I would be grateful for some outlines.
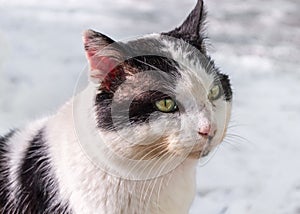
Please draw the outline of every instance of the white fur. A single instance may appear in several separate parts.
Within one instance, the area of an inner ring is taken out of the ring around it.
[[[207,94],[212,86],[213,76],[208,74],[199,62],[187,60],[182,54],[185,50],[175,50],[172,43],[166,42],[165,43],[176,61],[184,62],[181,68],[182,80],[178,84],[175,90],[176,98],[184,104],[186,111],[181,117],[181,121],[176,116],[166,115],[155,121],[150,121],[150,125],[138,126],[134,131],[129,127],[118,133],[111,132],[100,132],[96,127],[95,115],[93,99],[97,92],[97,87],[91,83],[87,88],[62,107],[57,114],[15,136],[10,140],[19,142],[12,146],[10,151],[11,179],[15,181],[11,185],[12,192],[18,185],[15,173],[23,157],[28,144],[28,140],[36,130],[45,126],[45,138],[49,147],[51,161],[59,187],[61,200],[68,201],[75,214],[95,214],[134,213],[157,214],[187,214],[195,194],[195,171],[197,160],[185,158],[196,144],[203,146],[207,142],[196,133],[202,122],[209,121],[217,125],[217,132],[216,136],[209,146],[209,151],[220,143],[228,123],[230,112],[230,105],[221,100],[215,102],[216,108],[207,100]],[[182,151],[181,155],[153,160],[137,161],[118,156],[117,151],[129,151],[133,143],[140,143],[149,144],[162,136],[167,138],[169,149]]]
[[[227,126],[230,106],[223,101],[216,101],[216,111],[212,112],[213,108],[207,99],[207,94],[212,86],[213,76],[207,74],[198,62],[187,61],[180,50],[172,51],[174,59],[186,63],[186,68],[182,68],[183,80],[176,86],[176,97],[186,105],[187,113],[181,118],[182,124],[175,119],[154,121],[152,126],[141,126],[133,131],[125,128],[117,137],[114,133],[102,133],[97,130],[94,115],[93,103],[91,97],[95,96],[96,87],[90,84],[88,88],[63,107],[57,115],[49,120],[47,131],[52,156],[59,182],[62,197],[70,201],[71,206],[75,213],[85,214],[96,213],[121,213],[122,209],[126,213],[137,213],[182,214],[187,213],[195,195],[195,172],[196,160],[188,159],[172,162],[168,166],[164,163],[158,162],[138,162],[140,166],[133,169],[132,160],[121,158],[105,143],[110,141],[117,142],[121,148],[130,148],[130,144],[126,146],[126,141],[120,141],[128,138],[128,142],[141,142],[154,136],[163,134],[168,135],[170,146],[188,148],[192,148],[197,142],[206,143],[198,136],[199,121],[209,120],[218,123],[216,139],[209,145],[211,149],[220,143],[224,132],[222,128]],[[166,131],[161,127],[173,127]],[[158,172],[162,172],[159,177],[154,177]],[[173,44],[167,44],[171,50]],[[152,170],[156,173],[151,174]]]
[[[214,102],[214,106],[208,98],[208,94],[210,90],[214,85],[214,70],[212,73],[208,74],[207,70],[212,68],[204,67],[201,65],[200,61],[203,56],[201,52],[193,47],[188,52],[186,48],[191,46],[182,40],[176,40],[182,44],[179,46],[183,49],[176,49],[172,41],[165,37],[163,41],[167,48],[166,49],[172,54],[172,58],[177,62],[180,62],[181,68],[182,81],[180,81],[176,88],[176,99],[185,105],[186,112],[181,119],[183,121],[185,130],[194,130],[194,132],[180,132],[183,134],[180,139],[190,139],[199,140],[197,133],[203,123],[210,122],[213,127],[217,130],[212,142],[209,143],[209,151],[222,142],[231,116],[231,102],[226,102],[221,98],[215,101]],[[187,141],[187,146],[191,146],[191,142],[194,146],[195,141]],[[192,60],[188,58],[192,55]]]
[[[9,140],[6,144],[10,146],[8,146],[8,151],[7,155],[9,172],[8,173],[8,177],[11,182],[10,183],[8,187],[9,191],[10,189],[11,195],[10,193],[11,200],[14,200],[17,196],[17,191],[19,191],[19,167],[23,164],[24,158],[26,154],[28,146],[29,146],[29,142],[37,131],[39,131],[46,123],[48,119],[49,118],[46,118],[39,120],[32,123],[28,125],[25,129],[21,131],[17,131]]]
[[[126,213],[169,213],[180,214],[187,213],[193,199],[195,192],[195,170],[196,160],[188,160],[169,173],[157,178],[146,180],[128,180],[116,175],[109,174],[110,170],[109,167],[115,167],[112,165],[98,166],[93,163],[81,146],[83,142],[79,142],[76,132],[72,111],[74,107],[70,101],[66,106],[63,107],[57,115],[49,120],[47,128],[48,137],[52,156],[59,182],[62,197],[70,200],[70,204],[75,213],[85,214],[96,213],[121,213],[121,209],[126,209]],[[85,109],[80,107],[83,114],[88,117],[92,110],[92,106],[86,105]],[[103,158],[109,158],[106,153],[100,153],[99,156]],[[120,168],[128,169],[127,163],[123,163]],[[127,204],[130,199],[133,206],[127,207]],[[87,91],[82,92],[86,95]],[[91,91],[91,88],[86,89]],[[88,128],[95,129],[93,127]]]

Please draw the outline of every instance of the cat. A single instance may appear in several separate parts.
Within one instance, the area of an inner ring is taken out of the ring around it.
[[[153,34],[125,42],[117,42],[102,34],[90,29],[84,32],[83,41],[89,68],[90,81],[86,89],[76,95],[54,115],[34,122],[23,129],[17,129],[0,138],[0,212],[7,214],[29,213],[36,214],[58,213],[73,214],[115,214],[119,213],[130,214],[146,214],[150,213],[169,214],[181,214],[188,213],[196,192],[196,168],[198,160],[206,155],[222,142],[229,122],[232,102],[232,92],[229,77],[218,70],[206,52],[204,28],[206,14],[202,0],[198,0],[197,4],[181,26],[171,31],[158,34]]]

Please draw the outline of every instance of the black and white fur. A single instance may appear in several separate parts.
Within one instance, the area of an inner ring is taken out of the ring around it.
[[[89,30],[84,33],[84,44],[90,67],[91,82],[86,89],[67,102],[55,115],[33,123],[21,130],[14,130],[0,139],[0,212],[15,214],[22,213],[43,214],[47,213],[106,214],[122,213],[127,214],[141,213],[178,214],[187,213],[195,195],[195,170],[198,159],[220,144],[225,135],[230,116],[232,94],[228,77],[217,70],[213,62],[207,55],[204,42],[205,37],[202,33],[205,13],[203,7],[203,2],[199,0],[195,8],[180,27],[167,33],[149,35],[142,38],[124,43],[116,42],[102,34]],[[159,112],[151,104],[156,100],[162,98],[166,95],[177,100],[179,104],[178,111],[167,114]],[[219,99],[212,102],[206,98],[211,87],[218,83],[223,91]],[[128,101],[126,118],[122,118],[123,113],[115,118]],[[203,135],[199,130],[209,126],[208,132]],[[149,70],[160,71],[155,75],[150,75]],[[117,66],[108,70],[114,62]]]

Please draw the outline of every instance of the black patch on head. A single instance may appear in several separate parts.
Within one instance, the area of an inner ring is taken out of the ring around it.
[[[179,75],[179,73],[177,69],[178,65],[175,61],[166,57],[160,56],[150,55],[146,55],[148,56],[138,56],[130,59],[126,61],[126,63],[142,72],[147,71],[155,70],[157,71],[161,71],[173,76]]]
[[[163,51],[166,47],[166,45],[162,43],[159,39],[148,37],[150,38],[142,38],[124,43],[120,43],[120,45],[124,51],[127,57],[125,58],[132,58],[136,56],[152,56],[150,55],[157,56],[163,56],[168,58],[172,58],[171,57],[170,53]]]
[[[122,45],[123,50],[126,50],[126,57],[125,64],[129,65],[129,66],[137,69],[137,72],[151,71],[155,70],[164,72],[171,75],[180,75],[178,71],[178,63],[174,60],[172,58],[171,54],[162,49],[168,48],[158,40],[151,38],[140,38],[142,39],[134,40]]]
[[[29,146],[26,153],[22,163],[19,167],[19,181],[20,185],[16,197],[16,201],[13,206],[15,210],[7,210],[7,212],[12,213],[26,213],[45,214],[62,213],[67,214],[72,212],[69,209],[68,204],[61,202],[58,197],[59,192],[58,187],[57,180],[55,179],[55,175],[51,166],[51,160],[50,160],[47,146],[45,142],[43,129],[38,131],[38,132],[29,143]]]
[[[9,170],[8,166],[9,167],[8,161],[9,161],[8,153],[8,149],[9,145],[7,145],[8,142],[15,133],[15,130],[13,130],[3,137],[0,136],[0,213],[7,213],[5,209],[5,208],[9,203],[9,196],[10,192],[9,191],[8,186],[10,182],[8,176]]]
[[[139,72],[158,70],[166,73],[174,75],[179,74],[177,70],[178,64],[173,60],[168,52],[162,51],[166,46],[156,39],[150,38],[142,38],[124,43],[121,42],[113,44],[119,48],[117,48],[122,54],[124,59],[121,63],[108,73],[105,79],[101,83],[100,90],[114,93],[118,88],[126,79],[126,77]]]

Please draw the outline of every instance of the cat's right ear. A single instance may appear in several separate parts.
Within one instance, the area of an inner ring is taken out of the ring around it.
[[[98,32],[89,29],[89,30],[84,31],[83,36],[83,41],[87,59],[89,63],[90,73],[90,78],[93,82],[98,83],[103,82],[109,73],[113,71],[116,66],[122,62],[122,54],[120,49],[115,41],[108,37]]]

